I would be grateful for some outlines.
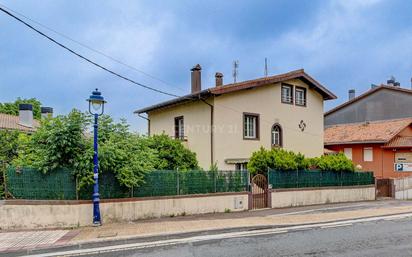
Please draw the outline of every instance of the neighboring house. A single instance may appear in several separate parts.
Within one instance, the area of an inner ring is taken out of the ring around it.
[[[149,134],[159,134],[164,133],[170,136],[183,141],[186,146],[196,153],[201,167],[207,169],[215,162],[219,169],[231,170],[236,169],[245,169],[252,152],[257,150],[262,146],[266,148],[278,147],[302,153],[310,157],[323,155],[323,116],[324,100],[335,99],[335,95],[301,69],[283,74],[230,84],[223,85],[223,77],[222,73],[216,73],[216,87],[201,90],[201,68],[198,64],[191,70],[192,90],[191,94],[135,111],[138,114],[147,113],[149,122]]]
[[[0,130],[17,130],[22,132],[31,133],[35,131],[40,126],[39,122],[33,118],[33,112],[31,104],[19,104],[19,114],[18,116],[0,113]],[[42,116],[51,116],[53,112],[53,109],[49,107],[41,107],[41,112]]]
[[[325,126],[340,124],[344,124],[369,121],[385,120],[403,118],[412,117],[412,90],[403,88],[401,88],[399,84],[393,80],[388,80],[388,85],[372,86],[372,88],[363,94],[355,98],[355,90],[349,90],[349,100],[325,113]]]
[[[357,165],[361,166],[364,171],[373,171],[376,178],[392,178],[412,175],[412,118],[399,119],[368,122],[333,125],[325,128],[325,148],[338,152],[342,152]]]

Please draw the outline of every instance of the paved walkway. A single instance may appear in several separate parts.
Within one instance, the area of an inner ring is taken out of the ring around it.
[[[191,232],[211,230],[228,229],[242,227],[271,226],[276,226],[314,223],[335,221],[339,220],[352,219],[412,212],[412,201],[375,201],[373,202],[350,203],[321,206],[315,206],[300,208],[278,209],[273,209],[235,213],[212,214],[147,220],[130,223],[125,223],[107,224],[101,227],[96,228],[90,227],[82,228],[79,234],[73,238],[72,242],[96,241],[119,238],[119,239],[134,236],[153,236],[163,234],[186,233]]]
[[[42,230],[40,231],[9,232],[0,233],[0,253],[3,252],[16,251],[24,249],[39,248],[44,248],[52,246],[64,245],[66,244],[81,231],[69,230]]]
[[[276,226],[304,224],[362,218],[375,216],[396,214],[403,213],[412,213],[412,201],[381,201],[350,203],[282,209],[270,209],[255,211],[213,214],[144,220],[127,223],[123,223],[105,224],[100,227],[87,227],[71,230],[51,230],[16,232],[6,232],[0,233],[0,252],[22,250],[20,249],[43,248],[52,246],[122,239],[133,237],[141,237],[172,234],[246,227],[267,226]]]

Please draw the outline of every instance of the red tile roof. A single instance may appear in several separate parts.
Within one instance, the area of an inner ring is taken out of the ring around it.
[[[365,143],[386,143],[396,136],[399,132],[408,126],[412,124],[412,118],[401,119],[380,121],[369,122],[363,123],[343,124],[326,127],[324,133],[324,144],[327,145],[348,144]]]
[[[33,127],[27,127],[19,124],[19,117],[17,116],[6,114],[4,114],[0,113],[0,129],[19,130],[19,131],[28,132],[34,132],[39,126],[40,125],[38,121],[37,120],[33,120]]]
[[[154,105],[134,111],[136,114],[144,113],[158,109],[169,107],[179,104],[206,98],[213,95],[219,95],[257,87],[264,86],[289,80],[294,79],[300,79],[309,85],[316,90],[322,95],[325,100],[336,99],[337,97],[330,91],[313,78],[306,73],[303,69],[299,69],[294,71],[267,77],[230,84],[225,85],[211,88],[203,90],[199,92],[191,94],[167,101]]]
[[[412,148],[412,136],[397,136],[395,137],[383,146],[385,148]]]

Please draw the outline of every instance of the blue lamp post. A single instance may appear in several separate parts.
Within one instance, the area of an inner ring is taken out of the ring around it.
[[[96,226],[101,226],[100,206],[99,208],[100,199],[99,194],[98,171],[98,116],[102,115],[104,111],[104,105],[106,102],[96,87],[96,90],[92,92],[92,95],[87,100],[89,103],[89,110],[90,114],[94,115],[94,155],[93,159],[94,165],[94,176],[93,199],[93,224]]]

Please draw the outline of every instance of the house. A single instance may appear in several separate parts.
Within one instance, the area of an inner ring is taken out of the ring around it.
[[[400,84],[393,79],[387,80],[387,85],[379,85],[381,86],[372,85],[371,89],[355,98],[355,90],[349,90],[349,100],[325,113],[325,126],[340,124],[346,124],[359,122],[385,120],[412,117],[412,89],[400,88]]]
[[[323,155],[323,109],[325,100],[336,99],[335,95],[301,69],[282,74],[246,81],[223,85],[223,74],[218,72],[215,76],[216,84],[213,88],[201,89],[201,68],[199,64],[191,69],[191,94],[137,110],[136,114],[146,113],[149,125],[149,134],[159,134],[163,133],[180,140],[190,149],[196,153],[201,167],[205,169],[216,163],[219,169],[229,170],[238,169],[245,169],[251,154],[262,146],[266,148],[279,147],[302,153],[311,157]]]
[[[40,125],[39,121],[35,120],[33,117],[33,106],[30,104],[19,104],[19,114],[18,116],[7,114],[0,113],[0,130],[16,130],[27,133],[33,133]],[[51,116],[53,112],[53,109],[49,107],[41,107],[41,113],[42,117]]]
[[[373,171],[376,178],[383,179],[400,177],[412,175],[412,118],[404,118],[399,119],[343,124],[339,124],[325,127],[325,148],[332,151],[342,152],[357,165],[366,171]]]

